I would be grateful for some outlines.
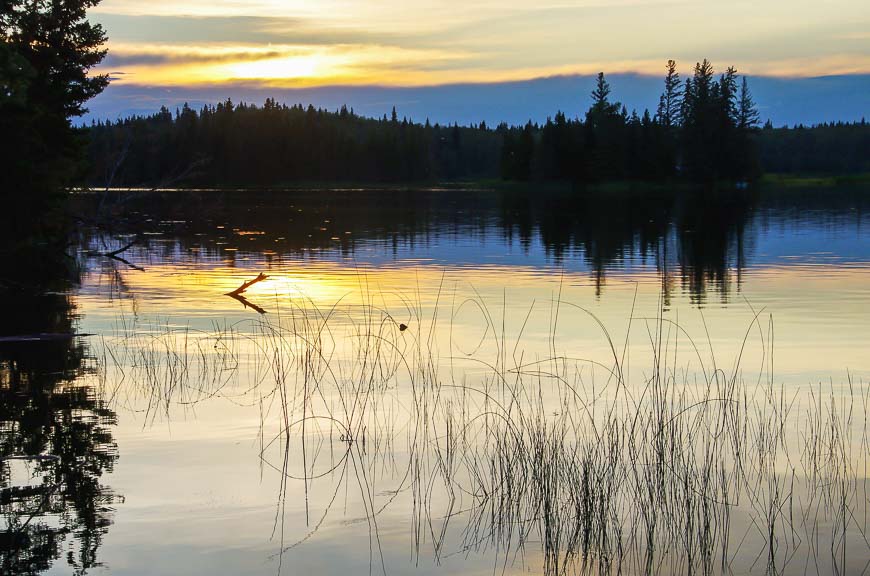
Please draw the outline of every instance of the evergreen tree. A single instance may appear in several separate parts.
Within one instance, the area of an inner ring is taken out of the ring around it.
[[[665,90],[661,96],[657,114],[659,121],[664,127],[669,129],[680,125],[681,121],[682,96],[683,92],[679,74],[676,70],[676,62],[673,60],[668,60],[667,67],[667,74],[665,78]]]
[[[748,85],[747,78],[743,76],[741,84],[738,108],[738,127],[743,130],[756,128],[760,121],[760,117]]]
[[[513,180],[548,179],[584,183],[612,180],[668,180],[678,177],[703,182],[751,179],[760,173],[759,155],[767,167],[850,170],[866,166],[867,130],[859,124],[797,130],[756,130],[758,114],[747,85],[732,67],[715,79],[712,65],[706,60],[695,65],[694,74],[681,85],[674,63],[669,61],[662,103],[656,114],[631,112],[612,98],[611,88],[603,74],[599,74],[585,119],[569,118],[561,111],[541,126],[530,123],[520,126],[501,124],[494,130],[482,123],[467,126],[416,123],[392,113],[373,119],[357,116],[345,106],[333,112],[299,105],[288,107],[268,98],[262,107],[228,101],[195,112],[185,105],[174,115],[164,108],[153,115],[97,124],[92,127],[92,182],[101,184],[109,152],[130,146],[129,159],[117,184],[131,186],[155,185],[178,172],[178,166],[210,160],[180,184],[209,186],[282,185],[293,181],[344,180],[373,182],[484,178],[499,176]],[[818,138],[826,143],[818,149],[806,143]]]
[[[587,113],[587,122],[591,122],[595,125],[606,122],[610,118],[619,114],[620,106],[618,102],[612,103],[608,100],[612,89],[606,80],[603,72],[598,74],[595,88],[591,93],[593,102],[591,107]]]
[[[625,149],[624,128],[628,118],[627,110],[618,102],[610,102],[611,88],[603,73],[599,73],[597,79],[595,88],[592,93],[592,104],[586,114],[584,148],[584,156],[586,163],[583,171],[587,178],[594,180],[621,179],[624,175]]]
[[[715,116],[716,120],[715,131],[711,140],[711,149],[707,152],[712,156],[714,169],[713,178],[717,180],[722,179],[742,179],[740,158],[742,151],[743,143],[737,128],[737,73],[735,68],[729,67],[714,86]]]
[[[649,154],[655,158],[652,162],[656,167],[653,171],[658,177],[670,177],[678,164],[677,137],[678,131],[683,124],[684,91],[680,76],[676,69],[676,61],[668,60],[666,67],[665,87],[660,99],[656,115],[657,126],[655,130],[648,129],[649,134],[655,134],[657,138],[655,144],[650,146]]]
[[[3,158],[8,169],[0,170],[0,187],[6,196],[7,212],[15,213],[12,225],[31,228],[47,221],[45,212],[62,197],[62,191],[74,177],[83,149],[79,133],[71,124],[71,118],[83,115],[85,102],[103,90],[109,81],[105,75],[90,76],[88,71],[101,61],[105,54],[104,43],[106,39],[101,26],[87,23],[85,10],[96,5],[99,0],[57,0],[50,2],[7,0],[0,15],[0,125],[3,136]]]
[[[685,85],[682,112],[683,123],[681,133],[681,142],[683,166],[689,176],[695,180],[713,182],[716,178],[715,167],[716,161],[716,144],[719,115],[718,85],[713,79],[713,67],[706,59],[696,64],[692,78],[687,80]]]
[[[609,83],[606,80],[603,72],[599,72],[597,76],[596,87],[592,93],[593,101],[593,105],[605,106],[608,104],[608,100],[611,90]]]
[[[736,127],[738,132],[737,141],[735,176],[739,178],[750,179],[758,177],[762,171],[758,152],[757,135],[760,117],[750,91],[745,75],[741,82],[739,95],[736,108]]]
[[[718,89],[718,95],[720,99],[719,107],[725,117],[733,124],[737,125],[737,72],[734,67],[729,67],[726,71],[720,78]]]

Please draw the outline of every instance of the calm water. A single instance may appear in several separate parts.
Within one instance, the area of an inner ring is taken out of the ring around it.
[[[701,573],[868,573],[867,421],[870,369],[870,190],[842,190],[771,191],[738,197],[598,196],[464,190],[153,193],[107,197],[112,232],[82,229],[80,285],[3,302],[2,336],[53,334],[38,341],[0,340],[0,471],[3,571],[24,574],[468,574],[565,572],[686,573],[688,564]],[[665,413],[660,399],[667,399],[671,455],[665,468],[641,463],[658,441],[637,426]],[[651,523],[641,502],[647,498],[672,512]],[[269,276],[236,299],[224,295],[262,272]],[[649,562],[646,524],[662,525],[651,539],[662,547]],[[139,235],[139,242],[114,259],[103,256]],[[661,480],[661,491],[645,496],[636,491]],[[573,485],[586,469],[595,481]]]

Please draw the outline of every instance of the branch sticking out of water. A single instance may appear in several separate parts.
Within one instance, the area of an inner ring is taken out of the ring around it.
[[[244,282],[236,289],[225,294],[226,295],[242,303],[246,308],[250,307],[251,308],[260,314],[266,314],[265,310],[247,300],[243,295],[244,292],[253,285],[266,279],[269,277],[261,272],[258,276],[250,281]]]
[[[104,253],[104,256],[127,265],[131,268],[140,271],[145,271],[142,267],[135,265],[119,255],[124,252],[139,242],[139,238],[138,236],[122,247],[116,250],[110,252]]]
[[[260,273],[255,279],[242,283],[238,288],[230,292],[226,293],[227,296],[238,297],[253,285],[257,283],[267,279],[269,277],[263,273]]]
[[[129,243],[118,249],[107,253],[104,255],[110,258],[116,258],[120,254],[124,252],[133,246],[138,243],[138,236],[131,241]]]

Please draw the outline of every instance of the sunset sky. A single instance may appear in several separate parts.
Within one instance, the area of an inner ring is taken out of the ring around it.
[[[463,83],[494,83],[563,75],[632,72],[660,76],[666,59],[675,58],[685,74],[698,59],[707,57],[720,66],[734,65],[745,74],[780,77],[804,77],[870,74],[870,2],[851,0],[777,0],[724,2],[720,0],[552,0],[533,2],[484,0],[448,1],[274,0],[106,0],[90,11],[90,18],[103,24],[110,38],[109,55],[100,71],[112,73],[116,84],[129,87],[212,88],[217,99],[221,86],[286,89],[338,86],[416,87]]]
[[[182,85],[231,80],[243,80],[281,85],[366,84],[413,85],[466,81],[504,81],[556,74],[631,71],[658,74],[669,56],[689,63],[703,56],[731,63],[752,74],[805,76],[870,72],[870,3],[852,0],[807,1],[775,0],[747,2],[680,0],[572,0],[533,2],[483,0],[463,2],[442,1],[278,0],[105,0],[92,15],[106,27],[110,37],[110,68],[130,75],[124,81],[143,84]]]

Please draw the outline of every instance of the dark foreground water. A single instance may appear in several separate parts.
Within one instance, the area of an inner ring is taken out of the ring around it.
[[[864,574],[868,572],[868,410],[870,403],[870,189],[768,190],[746,195],[591,195],[467,190],[113,193],[78,198],[84,214],[102,203],[102,227],[82,226],[81,283],[44,294],[21,293],[0,303],[0,572],[14,574],[260,574],[725,573]],[[261,273],[268,275],[235,298],[224,295]],[[114,258],[105,256],[136,238],[138,242]]]

